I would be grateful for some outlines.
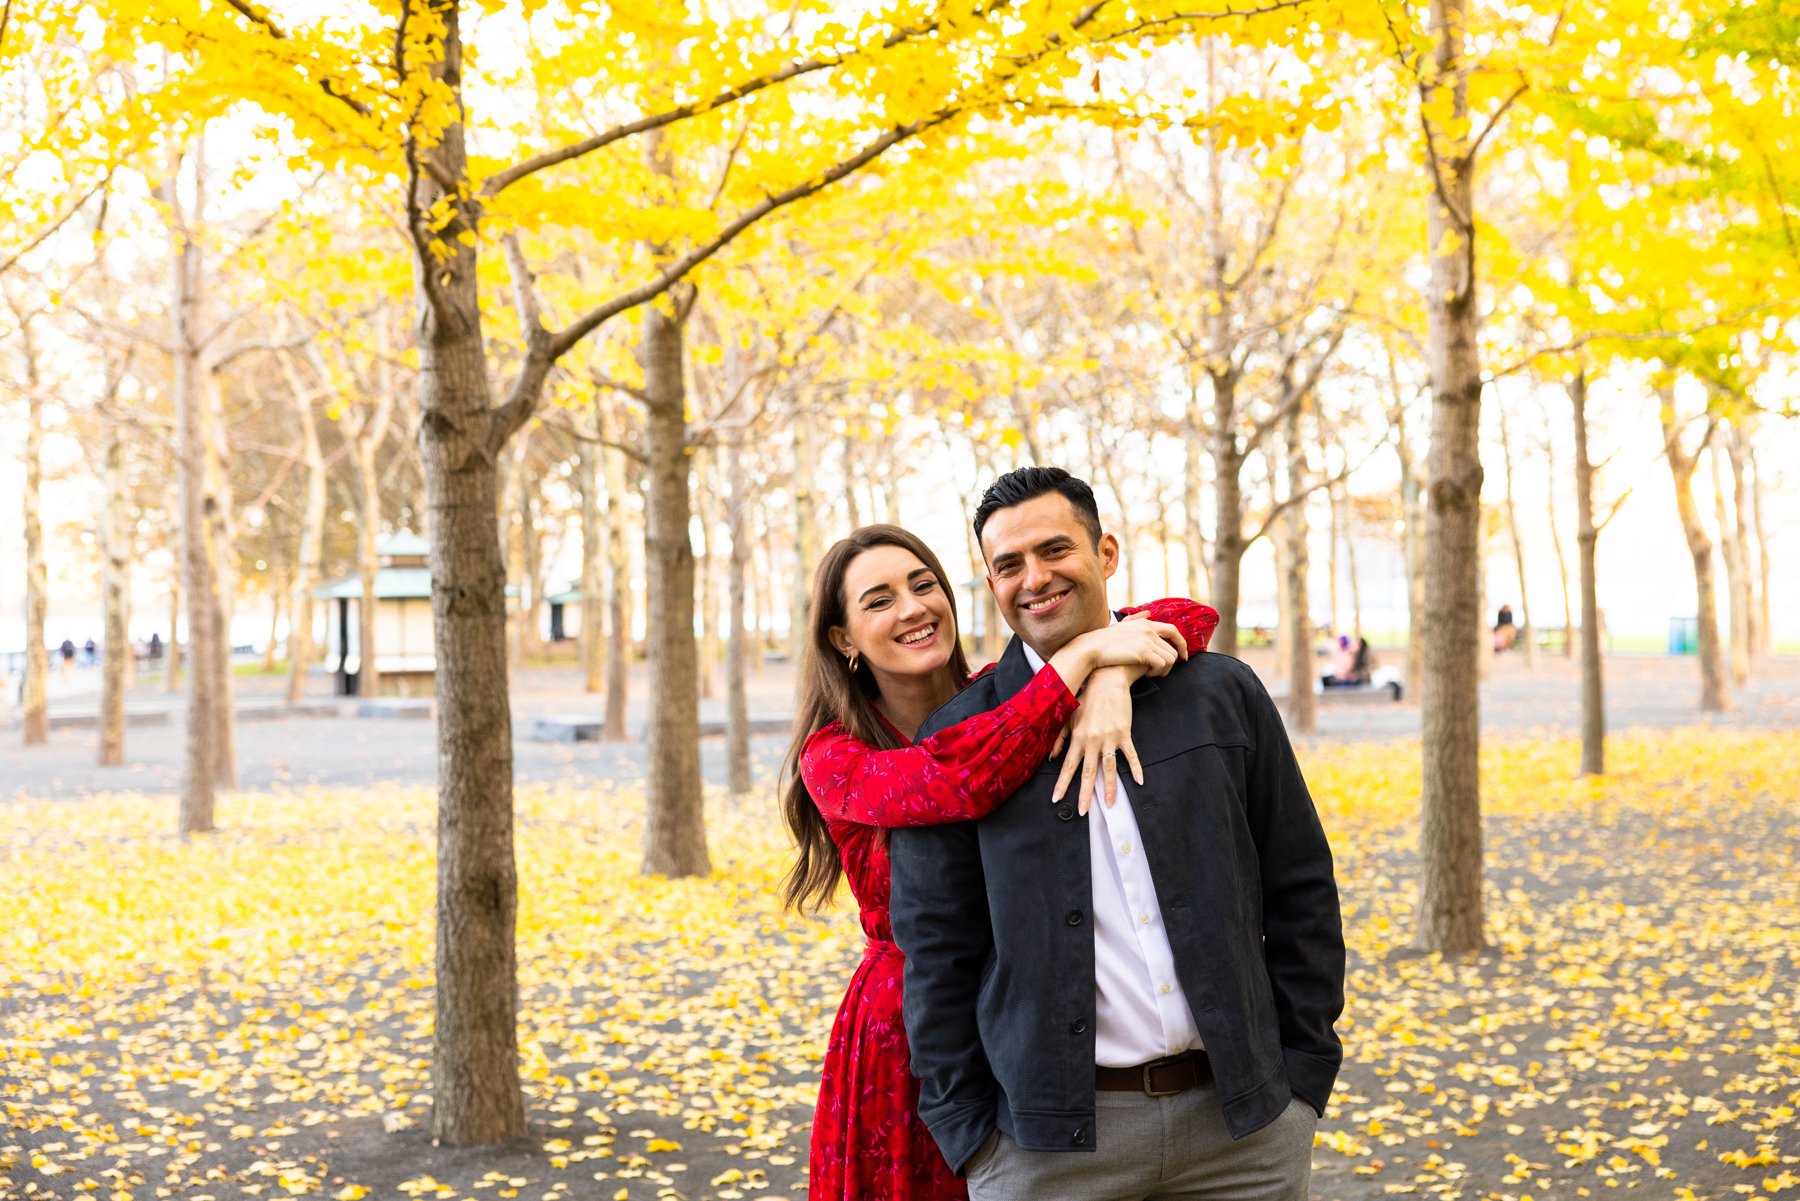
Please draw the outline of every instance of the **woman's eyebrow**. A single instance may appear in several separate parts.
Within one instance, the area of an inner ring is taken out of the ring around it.
[[[866,602],[873,594],[880,593],[891,593],[893,590],[889,584],[882,583],[865,590],[858,598],[858,603]]]

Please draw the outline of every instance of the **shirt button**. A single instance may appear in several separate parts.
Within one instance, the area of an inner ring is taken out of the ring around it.
[[[1073,909],[1068,912],[1065,919],[1068,926],[1075,927],[1081,925],[1084,919],[1082,911],[1078,909]]]
[[[1087,1132],[1085,1127],[1077,1127],[1073,1133],[1072,1140],[1074,1144],[1078,1146],[1085,1145],[1087,1141]]]
[[[1070,1024],[1070,1032],[1078,1035],[1086,1032],[1087,1024],[1084,1018],[1078,1018]]]
[[[1131,848],[1131,844],[1128,842],[1119,843],[1119,853],[1122,855],[1129,855]]]
[[[1160,985],[1159,988],[1160,993],[1165,994],[1169,994],[1171,991],[1171,985],[1165,982]]]
[[[1151,920],[1151,917],[1149,913],[1142,913],[1139,917],[1140,924],[1149,924]]]

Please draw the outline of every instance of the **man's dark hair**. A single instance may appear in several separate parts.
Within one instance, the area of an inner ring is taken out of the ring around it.
[[[985,491],[975,511],[973,522],[974,533],[979,544],[984,526],[994,512],[1016,506],[1046,494],[1058,493],[1067,499],[1097,549],[1102,534],[1098,506],[1090,485],[1061,468],[1029,466],[1002,475]]]

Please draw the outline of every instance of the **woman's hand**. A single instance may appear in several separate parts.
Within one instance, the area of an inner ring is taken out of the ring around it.
[[[1117,755],[1123,752],[1137,784],[1143,784],[1142,770],[1131,738],[1132,706],[1129,687],[1142,674],[1139,668],[1118,666],[1096,670],[1087,682],[1081,705],[1057,745],[1067,744],[1068,751],[1052,793],[1052,803],[1061,801],[1078,766],[1081,771],[1078,810],[1085,816],[1090,810],[1096,771],[1101,775],[1106,805],[1114,805],[1117,794]]]
[[[1079,691],[1089,676],[1102,667],[1133,667],[1153,676],[1163,676],[1179,661],[1187,657],[1186,640],[1175,626],[1145,619],[1133,619],[1116,623],[1078,636],[1056,653],[1050,661],[1071,691]]]

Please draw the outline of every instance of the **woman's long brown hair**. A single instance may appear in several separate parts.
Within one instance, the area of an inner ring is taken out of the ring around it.
[[[842,874],[841,855],[800,775],[800,757],[806,743],[819,730],[838,721],[852,737],[880,749],[896,749],[903,744],[878,716],[874,702],[878,688],[866,663],[852,673],[847,662],[830,641],[830,630],[848,624],[844,580],[849,566],[861,553],[878,546],[894,546],[912,553],[931,571],[946,594],[953,622],[956,614],[955,593],[938,558],[921,539],[898,526],[879,524],[861,527],[831,547],[816,569],[810,608],[810,622],[798,678],[795,735],[783,767],[783,815],[797,843],[797,858],[784,880],[783,895],[787,907],[803,911],[815,910],[831,900]],[[949,669],[959,688],[966,682],[970,671],[955,629],[951,630]]]

